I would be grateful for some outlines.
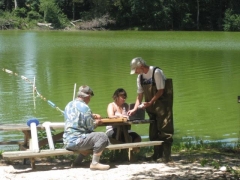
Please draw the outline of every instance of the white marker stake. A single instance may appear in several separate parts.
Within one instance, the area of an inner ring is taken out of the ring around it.
[[[55,149],[52,137],[50,126],[51,123],[49,122],[45,122],[41,125],[46,128],[45,129],[47,135],[49,147],[50,150],[54,150]]]
[[[32,146],[31,150],[34,152],[39,152],[38,136],[37,135],[37,126],[39,123],[40,122],[36,119],[31,119],[27,121],[27,125],[30,127],[31,131],[31,140]]]
[[[75,82],[74,86],[73,99],[74,101],[75,97],[76,87],[76,83]]]
[[[35,76],[34,76],[33,89],[33,97],[34,107],[34,111],[36,109],[35,96]]]

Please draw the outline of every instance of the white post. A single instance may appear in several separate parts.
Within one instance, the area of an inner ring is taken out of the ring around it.
[[[45,122],[41,125],[46,128],[45,129],[47,135],[49,147],[49,149],[54,150],[55,149],[52,137],[50,126],[51,122]]]
[[[30,128],[31,126],[31,132],[32,142],[33,143],[32,146],[33,144],[32,148],[34,149],[31,149],[35,152],[39,152],[39,148],[38,141],[37,132],[36,123],[31,123]]]
[[[31,119],[27,121],[27,125],[29,126],[31,130],[31,134],[30,147],[31,147],[30,150],[32,150],[34,152],[39,152],[38,136],[37,133],[37,126],[39,123],[40,122],[36,119]]]
[[[36,109],[35,96],[35,76],[34,76],[33,89],[33,97],[34,107],[34,111]]]

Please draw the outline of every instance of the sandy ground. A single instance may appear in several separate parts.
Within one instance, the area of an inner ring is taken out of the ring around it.
[[[240,176],[235,173],[240,170],[240,158],[236,154],[226,155],[217,154],[216,155],[192,155],[184,156],[176,154],[172,156],[173,158],[173,162],[167,164],[148,161],[138,161],[134,163],[124,162],[114,163],[110,163],[111,167],[108,171],[93,171],[89,169],[90,162],[84,162],[81,167],[75,168],[71,168],[71,162],[67,162],[63,160],[55,160],[55,162],[41,161],[37,161],[36,166],[36,170],[32,170],[29,164],[25,165],[18,161],[6,164],[3,160],[0,166],[0,180],[73,180],[77,179],[86,180],[135,180],[142,179],[147,180],[160,179],[165,180],[206,179],[240,179]],[[200,165],[204,163],[204,166]],[[219,167],[213,167],[219,165]]]

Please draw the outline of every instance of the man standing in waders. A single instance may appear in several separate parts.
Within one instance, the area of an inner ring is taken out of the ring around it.
[[[149,130],[149,139],[152,141],[164,141],[162,145],[158,146],[154,146],[154,153],[152,157],[153,160],[163,162],[167,162],[171,161],[171,148],[173,140],[173,135],[174,131],[173,124],[173,114],[172,110],[173,102],[173,88],[171,79],[167,79],[160,68],[152,66],[148,66],[144,60],[140,57],[136,57],[130,62],[131,70],[130,74],[138,74],[137,81],[137,96],[134,108],[127,112],[129,116],[135,113],[138,108],[145,108],[149,116],[150,120],[154,120],[154,122],[150,123]],[[145,98],[145,102],[142,102],[144,96]]]

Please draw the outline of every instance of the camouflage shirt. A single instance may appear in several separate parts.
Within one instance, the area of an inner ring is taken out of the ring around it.
[[[65,115],[64,113],[65,124],[63,137],[63,141],[66,146],[70,144],[77,144],[80,138],[84,138],[96,128],[95,120],[93,118],[91,110],[87,104],[83,101],[78,99],[74,99],[76,100],[69,102],[65,108]]]

